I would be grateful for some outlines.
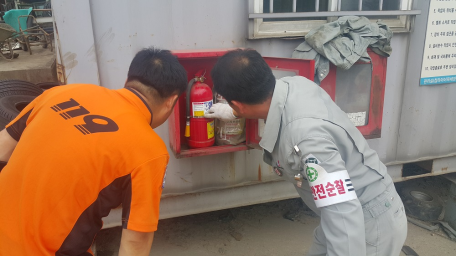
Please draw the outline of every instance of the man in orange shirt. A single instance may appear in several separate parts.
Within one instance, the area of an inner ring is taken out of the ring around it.
[[[102,225],[101,218],[108,215],[111,209],[123,204],[122,220],[123,228],[119,255],[148,255],[157,226],[159,214],[159,204],[169,157],[165,144],[153,129],[165,122],[169,116],[180,94],[185,91],[187,83],[186,71],[169,51],[150,48],[140,51],[131,63],[125,88],[118,90],[110,90],[96,85],[78,84],[62,86],[46,91],[27,106],[0,134],[0,169],[4,166],[0,174],[0,255],[91,255],[90,247]]]

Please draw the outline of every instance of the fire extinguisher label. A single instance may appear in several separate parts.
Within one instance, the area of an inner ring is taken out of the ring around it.
[[[214,137],[214,121],[210,121],[212,122],[208,122],[207,125],[207,131],[208,139],[210,139]]]
[[[199,102],[193,102],[192,105],[193,113],[193,117],[203,117],[206,112],[211,108],[213,103],[212,100],[211,101]]]

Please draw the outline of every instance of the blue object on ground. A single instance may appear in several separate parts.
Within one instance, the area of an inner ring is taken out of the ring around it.
[[[18,20],[18,17],[24,15],[29,15],[31,12],[33,8],[30,7],[29,9],[15,9],[8,11],[7,11],[3,17],[4,21],[11,26],[18,32],[20,32]],[[27,28],[27,19],[25,18],[21,18],[20,22],[22,30],[26,30]]]

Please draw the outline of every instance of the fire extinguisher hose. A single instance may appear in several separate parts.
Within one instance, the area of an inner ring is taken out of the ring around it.
[[[199,79],[196,77],[192,79],[191,79],[188,84],[186,98],[186,115],[187,113],[185,132],[185,137],[190,137],[190,119],[191,115],[190,110],[190,94],[193,84]]]

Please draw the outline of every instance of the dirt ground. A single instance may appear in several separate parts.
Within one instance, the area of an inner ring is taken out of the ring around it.
[[[193,256],[213,256],[218,255],[235,256],[293,256],[304,255],[312,242],[312,232],[319,222],[319,217],[306,207],[299,198],[281,201],[194,215],[161,220],[158,227],[150,255],[180,256],[184,255]],[[405,244],[411,247],[419,256],[431,256],[456,255],[456,242],[450,241],[441,230],[432,232],[409,223],[408,228],[408,236]],[[121,227],[101,231],[97,238],[97,246],[98,256],[106,256],[117,255],[120,241]],[[425,186],[436,191],[445,201],[448,194],[447,189],[449,185],[447,181],[434,177],[395,184],[399,189],[403,186],[414,185]]]

